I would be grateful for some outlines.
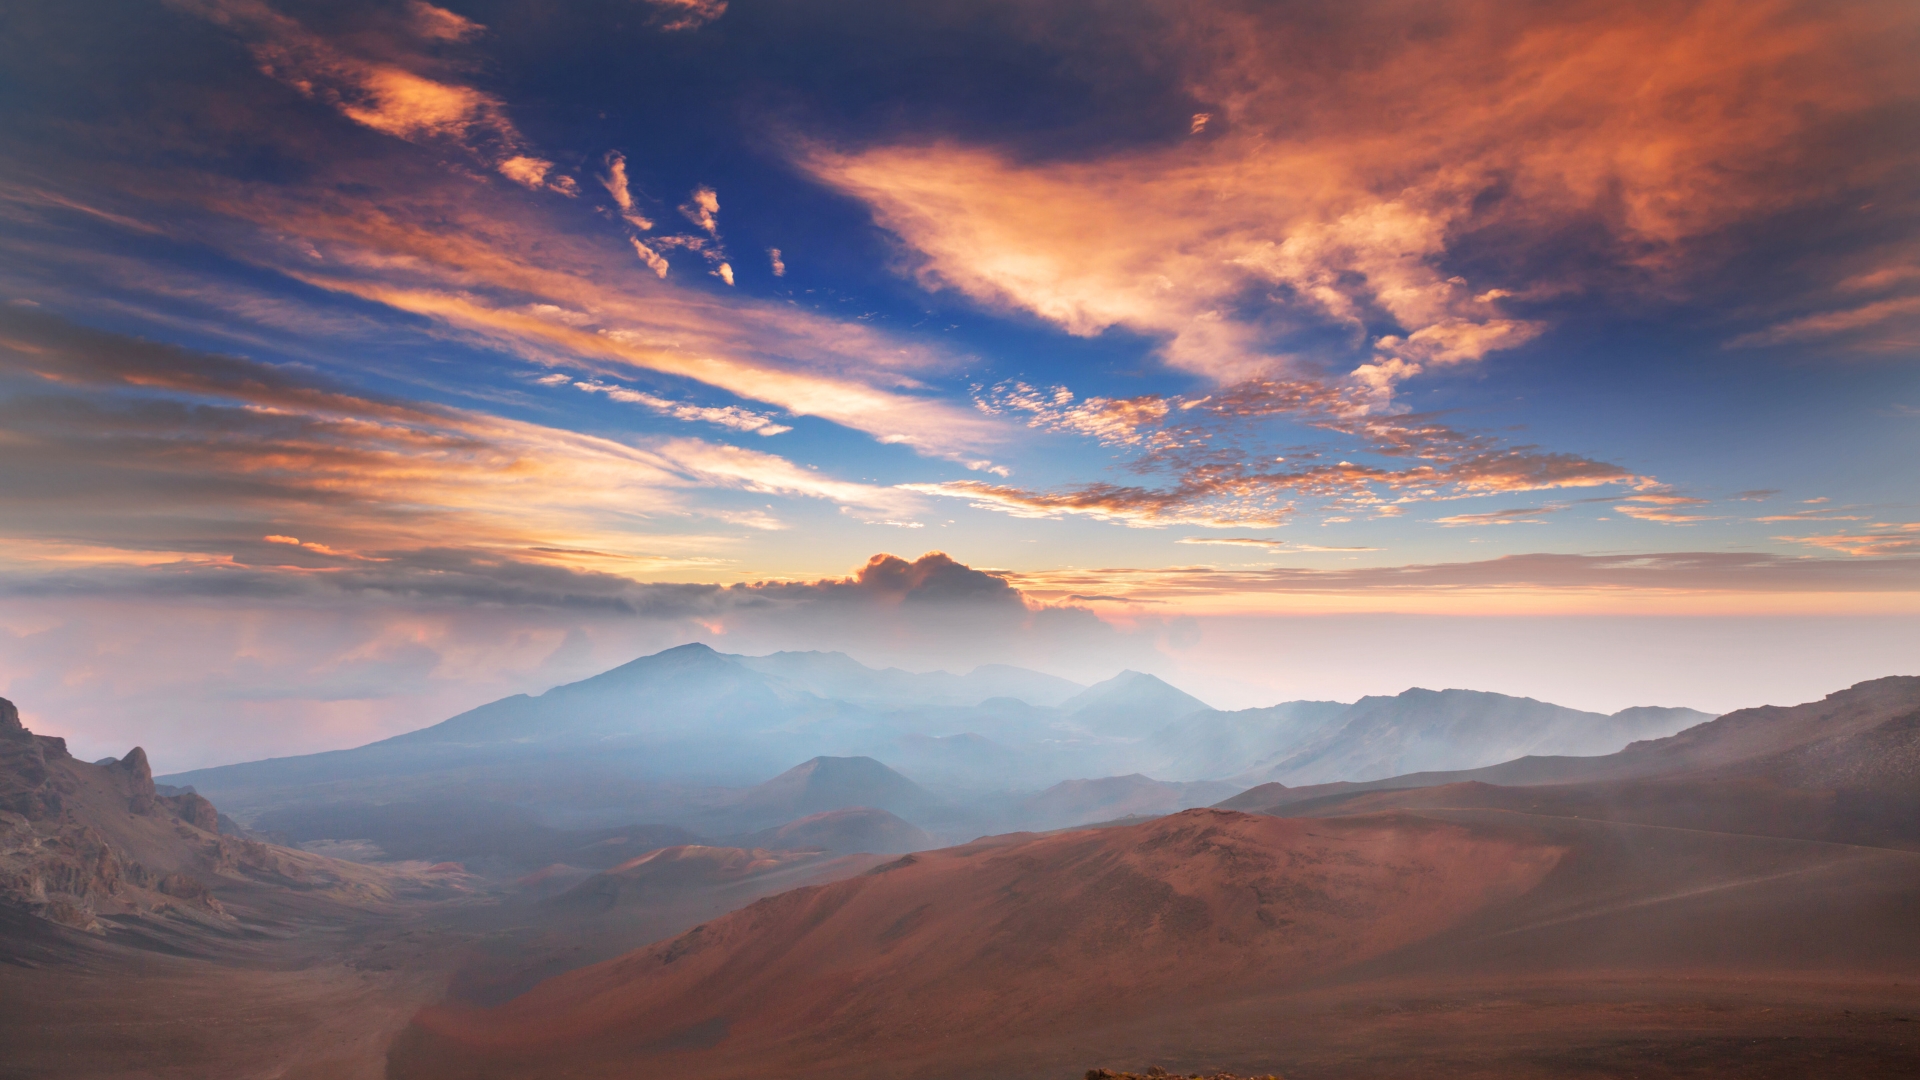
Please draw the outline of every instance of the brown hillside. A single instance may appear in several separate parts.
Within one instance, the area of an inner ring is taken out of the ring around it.
[[[428,1009],[394,1055],[396,1077],[524,1077],[612,1075],[642,1053],[665,1069],[681,1053],[694,1055],[700,1076],[763,1075],[769,1067],[933,1053],[990,1039],[1091,1025],[1127,1011],[1296,982],[1431,936],[1493,902],[1523,894],[1552,869],[1563,849],[1498,832],[1409,817],[1310,823],[1198,809],[1134,827],[1041,836],[1017,835],[903,858],[855,879],[781,894],[643,951],[550,981],[500,1010]]]
[[[1400,809],[1487,808],[1742,834],[1786,837],[1920,850],[1920,679],[1882,679],[1794,709],[1746,709],[1667,740],[1642,745],[1642,757],[1659,754],[1677,767],[1646,777],[1509,786],[1472,781],[1384,789],[1347,785],[1268,792],[1260,801],[1277,800],[1263,811],[1290,816],[1334,816]]]
[[[936,843],[928,833],[886,810],[872,807],[851,807],[816,813],[749,836],[744,841],[755,846],[779,850],[819,849],[833,852],[856,853],[903,854],[935,847]]]

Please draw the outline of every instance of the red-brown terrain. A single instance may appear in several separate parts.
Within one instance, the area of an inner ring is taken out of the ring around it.
[[[588,877],[571,888],[528,909],[512,905],[485,914],[472,924],[486,932],[467,949],[448,989],[451,1000],[485,1005],[509,1000],[546,978],[617,956],[638,945],[654,942],[780,891],[856,875],[888,858],[867,853],[839,857],[822,850],[775,850],[679,845],[653,851]]]
[[[653,851],[586,880],[549,904],[515,905],[456,865],[405,862],[364,865],[219,832],[218,810],[198,794],[160,795],[139,747],[109,764],[73,759],[61,740],[27,732],[11,702],[0,701],[0,1079],[277,1077],[286,1080],[374,1080],[385,1075],[388,1045],[419,1007],[453,992],[481,1001],[668,935],[780,889],[856,873],[885,858],[689,847]]]
[[[1348,821],[1334,826],[1203,809],[1133,827],[1042,836],[1018,835],[907,857],[845,882],[780,895],[629,957],[556,980],[497,1011],[435,1010],[421,1017],[413,1044],[397,1056],[397,1076],[548,1075],[588,1063],[628,1061],[642,1053],[706,1075],[751,1074],[775,1062],[783,1075],[814,1068],[832,1071],[874,1062],[938,1061],[1013,1037],[1043,1037],[1095,1025],[1129,1011],[1322,974],[1432,936],[1486,906],[1523,894],[1552,870],[1565,850],[1529,836],[1403,817]]]
[[[1199,809],[1131,827],[992,839],[897,860],[858,878],[782,894],[631,955],[553,979],[497,1009],[451,1005],[425,1010],[392,1051],[395,1080],[623,1076],[635,1066],[698,1077],[1072,1076],[1090,1066],[1283,1073],[1290,1077],[1913,1076],[1920,1066],[1920,858],[1889,811],[1914,790],[1907,763],[1920,680],[1879,680],[1795,709],[1751,710],[1602,759],[1539,759],[1595,779],[1523,788],[1471,783],[1334,793],[1275,808],[1289,817]]]
[[[746,838],[746,842],[772,849],[798,850],[811,849],[848,853],[881,853],[902,854],[938,846],[929,834],[886,810],[872,807],[850,807],[816,813]]]
[[[1103,828],[992,837],[907,857],[681,844],[626,858],[491,880],[423,862],[360,865],[217,833],[214,807],[195,796],[158,794],[138,752],[102,765],[74,761],[59,743],[0,722],[0,944],[0,1078],[28,1077],[593,1078],[656,1072],[694,1077],[1077,1077],[1092,1069],[1291,1077],[1907,1077],[1920,1068],[1920,679],[1885,679],[1794,708],[1747,710],[1601,758],[1532,758],[1469,773],[1290,789],[1265,784],[1221,807]],[[880,814],[834,811],[768,833],[864,830]]]
[[[473,898],[457,868],[434,869],[423,864],[369,867],[219,833],[216,809],[199,795],[159,795],[139,747],[113,763],[90,764],[70,757],[61,739],[34,735],[21,726],[14,705],[0,698],[0,960],[0,1077],[188,1078],[249,1075],[326,1080],[380,1077],[385,1044],[420,1004],[437,998],[445,980],[447,934],[425,925],[425,917],[458,909]]]
[[[1618,754],[1595,758],[1535,758],[1464,774],[1432,774],[1427,785],[1392,787],[1341,784],[1291,789],[1269,784],[1241,794],[1222,805],[1290,815],[1324,815],[1369,812],[1387,808],[1490,808],[1744,834],[1779,836],[1920,850],[1920,678],[1889,678],[1863,683],[1815,702],[1789,708],[1767,707],[1735,712],[1667,738],[1637,743]]]

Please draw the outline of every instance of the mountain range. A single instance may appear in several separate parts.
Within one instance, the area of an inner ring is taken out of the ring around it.
[[[989,665],[962,675],[871,669],[839,653],[792,652],[744,658],[690,643],[539,694],[507,697],[418,730],[355,749],[197,770],[163,778],[208,794],[239,822],[268,822],[299,808],[347,803],[493,802],[524,808],[552,826],[579,829],[646,821],[680,824],[717,837],[782,824],[756,812],[745,790],[792,769],[795,762],[863,758],[882,763],[924,789],[911,805],[861,797],[850,787],[827,802],[785,808],[794,816],[869,804],[954,837],[1031,824],[1016,813],[1029,797],[1057,783],[1139,774],[1163,783],[1363,780],[1416,769],[1473,767],[1525,753],[1606,753],[1638,738],[1668,733],[1708,717],[1682,709],[1634,709],[1609,717],[1496,694],[1419,690],[1356,702],[1289,702],[1263,709],[1223,712],[1149,674],[1127,671],[1089,688],[1024,668]]]
[[[1609,754],[1639,740],[1662,737],[1711,719],[1712,715],[1685,708],[1634,707],[1609,715],[1571,709],[1523,697],[1454,689],[1439,691],[1414,688],[1395,696],[1368,696],[1324,719],[1305,739],[1273,754],[1232,777],[1247,786],[1272,781],[1300,784],[1370,780],[1420,771],[1469,769],[1531,755],[1586,756]]]
[[[1382,807],[1487,807],[1655,825],[1920,849],[1920,677],[1891,677],[1862,683],[1810,704],[1738,710],[1668,737],[1637,742],[1614,754],[1588,757],[1528,756],[1480,769],[1415,773],[1362,783],[1341,782],[1294,787],[1268,782],[1221,802],[1223,808],[1323,814],[1373,811]]]
[[[1685,1075],[1691,1061],[1747,1062],[1753,1075],[1910,1076],[1920,938],[1920,678],[1888,678],[1794,707],[1744,710],[1599,755],[1533,754],[1490,766],[1296,785],[1095,774],[996,797],[923,783],[869,754],[816,754],[751,785],[645,784],[662,816],[594,827],[554,821],[548,783],[607,784],[627,757],[593,750],[654,736],[620,729],[608,684],[553,699],[582,705],[579,735],[557,705],[542,732],[490,715],[399,741],[366,777],[297,758],[287,768],[298,798],[257,807],[249,823],[311,838],[305,851],[229,835],[204,791],[154,783],[143,752],[83,763],[0,707],[0,935],[15,963],[0,966],[0,1029],[28,1074],[81,1075],[149,1028],[200,1041],[176,1058],[207,1074],[530,1080],[648,1068],[704,1077],[983,1076],[1111,1070],[1304,1075]],[[1449,731],[1477,755],[1500,739],[1541,749],[1575,745],[1592,716],[1521,698],[1419,690],[1355,703],[1294,703],[1237,714],[1206,710],[1151,727],[1153,701],[1187,704],[1134,674],[1071,708],[998,699],[904,710],[918,717],[971,709],[1048,718],[1047,738],[1112,753],[1178,750],[1224,762],[1280,738],[1297,748],[1240,770],[1327,761],[1431,761]],[[658,664],[661,685],[711,723],[754,723],[735,707],[791,695],[811,715],[889,715],[794,689],[738,663],[702,704],[699,672],[714,659],[693,654]],[[1691,717],[1632,709],[1605,719],[1604,741]],[[983,754],[1027,752],[1019,741],[921,733],[927,741]],[[954,847],[941,831],[1005,820],[1042,833],[995,828]],[[206,1027],[229,1000],[246,1000],[247,1026]],[[428,861],[457,849],[474,865]],[[532,747],[516,778],[511,746]]]
[[[854,877],[781,894],[615,960],[561,975],[494,1009],[451,1003],[421,1011],[388,1057],[395,1080],[523,1080],[593,1074],[643,1055],[654,1069],[713,1078],[1052,1075],[1088,1065],[1158,1074],[1277,1071],[1307,1076],[1911,1075],[1920,925],[1910,916],[1920,891],[1920,678],[1864,683],[1805,706],[1745,710],[1607,755],[1530,757],[1476,772],[1503,784],[1442,773],[1296,788],[1270,783],[1230,800],[1259,812],[1201,808],[1111,828],[1002,836],[901,858]]]

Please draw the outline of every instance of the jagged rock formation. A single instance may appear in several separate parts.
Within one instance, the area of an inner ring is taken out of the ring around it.
[[[103,932],[103,917],[174,916],[219,923],[231,921],[211,890],[222,877],[264,878],[298,882],[310,876],[294,853],[219,834],[218,811],[208,800],[190,791],[167,796],[158,793],[145,751],[137,746],[121,759],[95,764],[73,759],[61,738],[33,734],[23,726],[14,703],[0,698],[0,902],[85,932]]]

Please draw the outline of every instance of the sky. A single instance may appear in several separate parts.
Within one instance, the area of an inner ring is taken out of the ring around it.
[[[1872,676],[1920,669],[1920,8],[1909,2],[1467,3],[972,2],[167,0],[115,8],[22,0],[0,14],[0,686],[35,727],[103,755],[142,741],[162,770],[359,744],[693,639],[738,652],[817,647],[921,669],[1013,661],[1088,681],[1134,666],[1228,708],[1452,684],[1608,709],[1662,703],[1714,710],[1808,699]]]

